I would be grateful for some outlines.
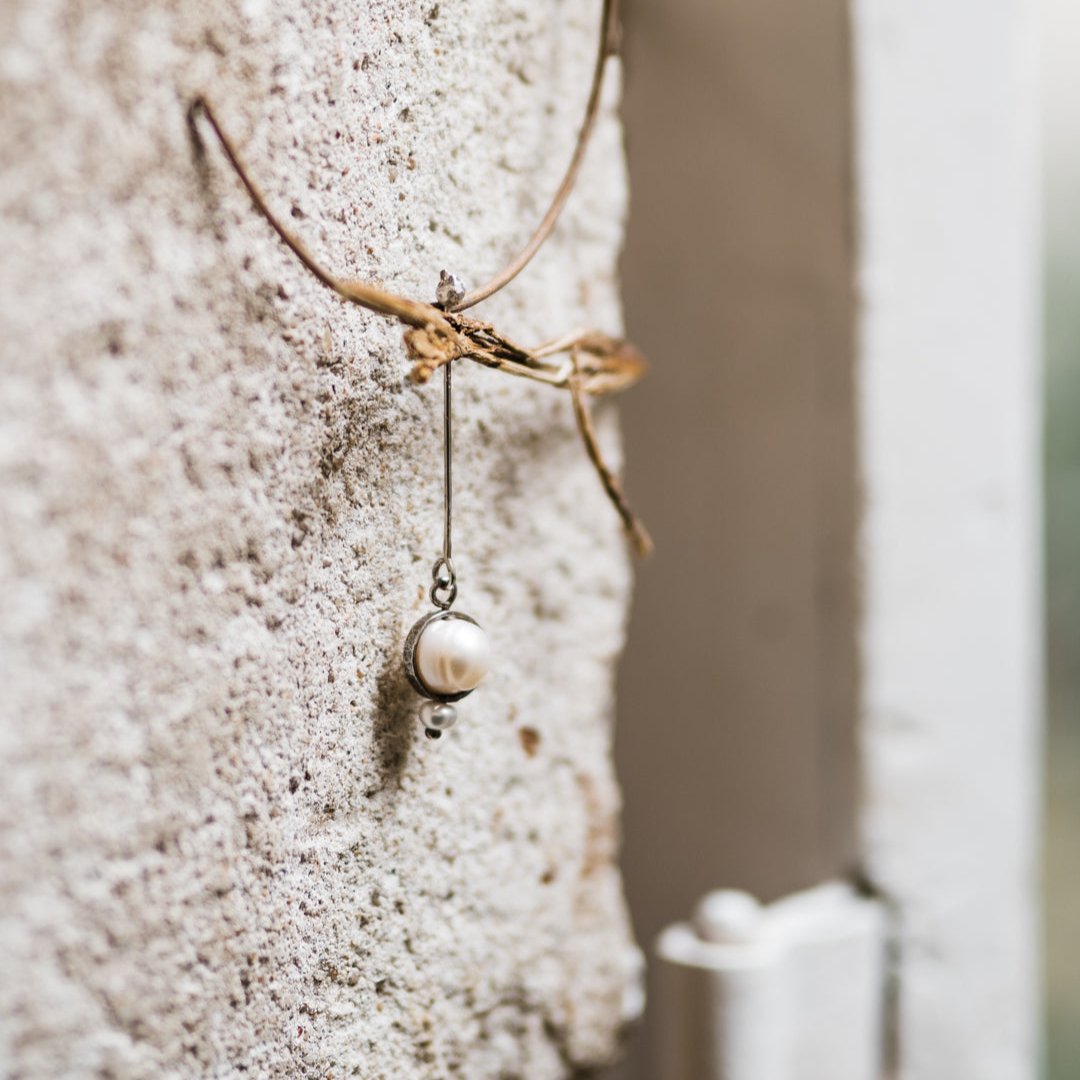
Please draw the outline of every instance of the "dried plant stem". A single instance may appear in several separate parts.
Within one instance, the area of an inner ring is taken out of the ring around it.
[[[484,285],[470,291],[453,309],[460,312],[468,309],[498,292],[527,266],[550,234],[575,184],[598,113],[607,59],[616,52],[618,24],[618,0],[604,0],[598,48],[585,115],[568,168],[547,212],[522,250],[508,265]]]
[[[200,115],[204,117],[220,143],[225,154],[259,212],[298,259],[321,283],[347,300],[415,327],[446,326],[441,312],[433,306],[401,297],[366,283],[340,279],[322,267],[307,250],[304,244],[274,216],[260,191],[251,178],[231,140],[219,123],[212,107],[205,97],[199,95],[189,107],[189,122],[194,133],[198,135],[194,122]]]
[[[617,0],[604,0],[600,43],[586,115],[571,163],[549,210],[523,251],[493,280],[465,297],[453,310],[399,296],[369,283],[339,278],[320,264],[296,235],[273,213],[205,96],[196,97],[188,111],[189,126],[201,146],[197,122],[202,117],[214,133],[226,157],[258,211],[282,241],[318,281],[346,301],[397,320],[408,328],[404,335],[407,353],[413,362],[412,379],[423,384],[442,366],[467,358],[493,369],[570,391],[578,425],[588,455],[638,554],[645,555],[653,548],[647,532],[631,510],[615,474],[603,460],[585,398],[618,392],[638,382],[645,372],[645,361],[631,344],[596,331],[575,331],[530,349],[514,343],[490,325],[460,313],[501,289],[523,269],[548,236],[573,186],[596,117],[606,58],[613,50]]]
[[[653,542],[647,530],[630,506],[617,476],[606,463],[599,445],[584,389],[575,376],[571,376],[569,387],[577,424],[588,455],[602,482],[604,489],[619,515],[636,554],[641,557],[649,555],[653,549]]]

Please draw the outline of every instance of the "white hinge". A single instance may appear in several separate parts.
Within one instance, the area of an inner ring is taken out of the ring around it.
[[[711,892],[698,906],[692,923],[678,923],[665,930],[657,941],[656,1008],[659,1031],[658,1080],[881,1080],[886,984],[886,913],[882,904],[841,883],[829,883],[764,906],[743,892]]]

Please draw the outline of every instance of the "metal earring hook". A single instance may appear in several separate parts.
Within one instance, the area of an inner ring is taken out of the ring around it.
[[[432,569],[433,582],[429,593],[432,603],[443,610],[449,609],[457,595],[456,573],[452,560],[452,456],[453,448],[452,425],[452,363],[443,365],[443,439],[444,461],[444,525],[442,554],[435,562]]]
[[[428,739],[438,739],[456,723],[457,713],[454,703],[469,695],[490,668],[490,648],[487,636],[476,620],[465,614],[449,610],[459,591],[452,559],[453,451],[452,362],[443,364],[443,423],[444,523],[442,552],[433,565],[430,598],[435,608],[414,624],[406,639],[403,657],[406,676],[423,699],[419,717]],[[438,302],[447,303],[447,291],[464,292],[457,280],[444,272],[440,280]]]

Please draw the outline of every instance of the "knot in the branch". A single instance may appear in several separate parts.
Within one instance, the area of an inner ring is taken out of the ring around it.
[[[435,325],[430,325],[405,331],[404,338],[407,354],[415,362],[409,377],[414,383],[423,384],[429,380],[432,374],[445,364],[449,363],[463,355],[466,351],[459,336],[451,328]]]

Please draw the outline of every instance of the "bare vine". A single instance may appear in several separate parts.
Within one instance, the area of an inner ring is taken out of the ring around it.
[[[366,282],[343,279],[328,271],[312,256],[300,239],[279,220],[257,187],[208,99],[201,94],[192,103],[187,114],[193,135],[199,141],[198,120],[204,118],[259,213],[304,266],[318,281],[348,302],[395,319],[407,328],[404,335],[407,354],[413,362],[411,379],[424,384],[441,366],[466,358],[493,369],[570,391],[577,426],[588,454],[637,554],[646,555],[653,547],[647,532],[628,504],[614,471],[606,465],[596,438],[587,398],[615,393],[636,383],[645,374],[645,360],[630,343],[596,331],[575,331],[530,349],[517,344],[488,324],[461,313],[500,291],[526,267],[550,234],[574,186],[597,118],[606,60],[615,52],[618,0],[603,0],[599,43],[585,115],[568,168],[545,215],[521,251],[487,283],[468,293],[452,293],[442,306],[403,297]]]

